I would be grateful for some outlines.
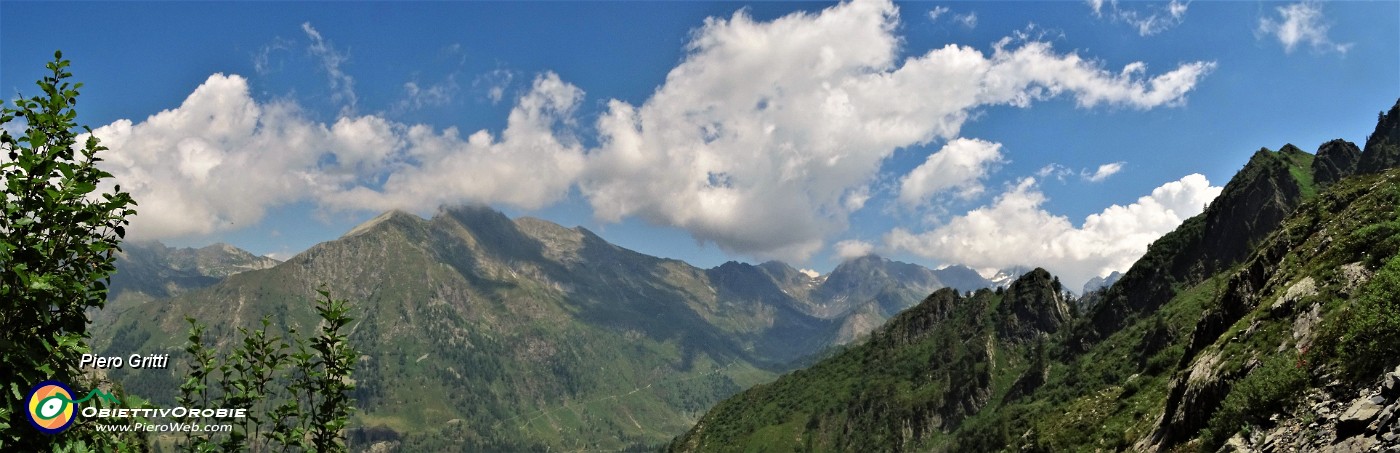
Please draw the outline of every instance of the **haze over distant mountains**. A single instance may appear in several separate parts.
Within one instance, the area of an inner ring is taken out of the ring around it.
[[[279,263],[276,259],[259,256],[227,244],[219,243],[200,248],[171,248],[157,241],[143,242],[128,241],[122,244],[122,252],[117,255],[116,263],[117,271],[112,277],[109,287],[109,299],[115,299],[126,293],[138,293],[155,298],[161,298],[212,285],[224,278],[240,272],[270,268]]]

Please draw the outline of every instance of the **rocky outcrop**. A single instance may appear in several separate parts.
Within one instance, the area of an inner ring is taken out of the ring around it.
[[[917,305],[901,313],[887,323],[881,335],[881,341],[888,341],[891,346],[900,346],[912,344],[921,340],[931,333],[947,319],[951,314],[964,300],[954,288],[943,288],[932,293]]]
[[[998,334],[1003,341],[1022,342],[1040,337],[1057,331],[1070,320],[1070,315],[1068,306],[1063,295],[1063,289],[1058,279],[1042,268],[1036,268],[1015,281],[1006,289],[1004,297],[997,310]]]
[[[1203,242],[1206,250],[1213,251],[1205,258],[1217,260],[1213,267],[1217,269],[1228,267],[1228,263],[1238,262],[1247,257],[1254,245],[1279,226],[1283,219],[1303,201],[1302,189],[1290,170],[1289,155],[1304,153],[1291,145],[1286,145],[1276,154],[1263,149],[1256,152],[1244,169],[1226,185],[1219,198],[1207,209],[1206,232]]]
[[[1356,397],[1338,397],[1336,393],[1345,393],[1346,389],[1336,382],[1323,389],[1315,389],[1304,395],[1303,402],[1291,413],[1274,417],[1270,428],[1255,431],[1249,435],[1238,435],[1229,442],[1237,451],[1254,452],[1310,451],[1355,452],[1389,452],[1400,451],[1400,365],[1395,370],[1384,375],[1378,384],[1351,394]]]
[[[1368,138],[1358,166],[1358,173],[1377,173],[1400,165],[1400,99],[1387,113],[1379,115],[1377,127]]]
[[[1320,146],[1317,152],[1311,168],[1314,180],[1319,186],[1326,186],[1355,173],[1360,160],[1361,150],[1353,143],[1340,139],[1335,139]]]

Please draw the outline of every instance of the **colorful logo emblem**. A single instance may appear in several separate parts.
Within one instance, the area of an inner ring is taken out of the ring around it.
[[[60,381],[48,380],[39,383],[31,389],[25,402],[30,422],[38,429],[45,434],[58,434],[71,426],[75,419],[76,404],[73,403],[73,391]]]

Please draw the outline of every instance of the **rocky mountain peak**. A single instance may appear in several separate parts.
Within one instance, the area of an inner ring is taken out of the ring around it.
[[[1081,294],[1087,294],[1094,291],[1109,287],[1118,281],[1122,276],[1122,272],[1114,271],[1106,277],[1094,277],[1087,281],[1083,287]]]
[[[968,267],[960,265],[953,265],[938,269],[933,271],[941,282],[952,288],[958,289],[960,291],[970,291],[993,286],[993,283],[983,277],[974,270]]]
[[[1322,186],[1329,185],[1356,172],[1360,160],[1361,150],[1354,144],[1342,139],[1335,139],[1320,145],[1311,168],[1315,182]]]
[[[413,214],[397,209],[393,209],[385,212],[371,219],[356,226],[340,237],[345,238],[363,234],[376,230],[378,228],[391,228],[395,225],[401,226],[406,224],[417,223],[421,223],[423,219]]]
[[[1208,277],[1245,259],[1256,244],[1278,227],[1286,216],[1304,201],[1304,183],[1293,175],[1306,172],[1306,154],[1291,146],[1284,146],[1285,152],[1273,152],[1266,148],[1257,149],[1242,169],[1226,184],[1220,195],[1207,206],[1203,213],[1184,222],[1181,227],[1154,242],[1143,257],[1131,267],[1090,312],[1092,330],[1078,333],[1090,342],[1119,330],[1130,317],[1157,309],[1171,298],[1177,286],[1193,286]]]
[[[1015,341],[1025,341],[1056,332],[1070,320],[1069,308],[1063,295],[1064,289],[1058,279],[1042,268],[1036,268],[1017,279],[1006,288],[1004,296],[997,309],[998,325],[998,333],[1004,339]]]

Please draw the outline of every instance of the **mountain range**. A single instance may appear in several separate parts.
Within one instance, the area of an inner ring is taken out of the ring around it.
[[[813,277],[778,261],[752,265],[733,261],[707,270],[617,247],[584,228],[569,228],[534,218],[511,219],[486,207],[461,206],[443,209],[430,219],[394,210],[280,263],[220,244],[202,249],[171,249],[159,244],[127,244],[112,284],[113,301],[92,326],[97,349],[107,355],[181,353],[188,315],[207,323],[215,344],[227,346],[239,327],[255,328],[264,317],[277,329],[314,327],[315,315],[310,303],[319,284],[357,305],[349,339],[363,353],[355,375],[359,410],[353,441],[391,443],[411,452],[451,447],[491,450],[570,448],[619,449],[661,445],[684,430],[714,402],[790,369],[801,360],[835,345],[858,340],[889,318],[946,285],[963,292],[993,285],[972,270],[957,266],[935,270],[870,255],[845,261],[829,274]],[[168,372],[114,370],[109,374],[127,390],[165,404],[172,404],[182,368]]]
[[[870,255],[848,260],[826,275],[812,275],[780,262],[728,263],[706,269],[617,247],[588,230],[525,217],[515,219],[483,206],[445,207],[430,219],[393,210],[280,263],[220,244],[197,250],[133,243],[120,255],[109,306],[93,321],[94,344],[106,355],[181,353],[187,315],[204,321],[216,347],[228,347],[239,328],[308,329],[317,321],[310,301],[321,286],[355,304],[349,339],[362,354],[355,372],[357,412],[348,437],[355,450],[395,451],[671,450],[676,451],[943,451],[1190,450],[1296,448],[1351,451],[1400,447],[1400,372],[1393,354],[1400,335],[1400,117],[1400,101],[1380,118],[1364,147],[1333,139],[1311,154],[1292,145],[1257,151],[1203,212],[1155,242],[1129,270],[1087,283],[1080,298],[1042,268],[1016,267],[988,279],[961,265],[935,270]],[[183,368],[165,372],[113,370],[108,375],[132,393],[171,405]]]

